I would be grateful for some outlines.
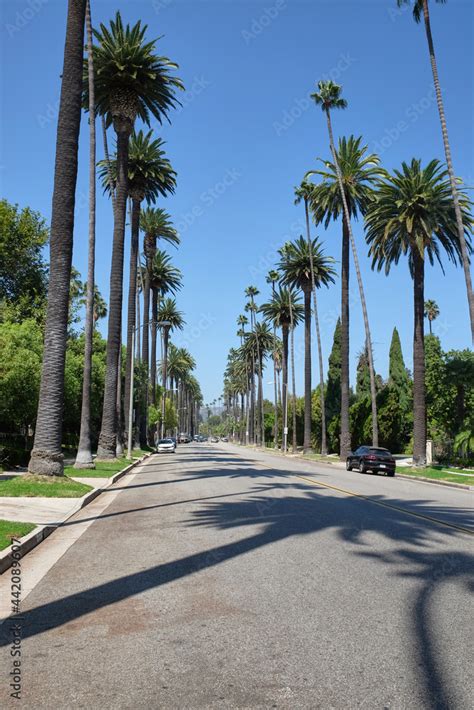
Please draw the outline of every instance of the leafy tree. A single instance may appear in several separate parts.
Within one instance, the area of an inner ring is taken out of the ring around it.
[[[1,199],[0,207],[0,319],[18,322],[34,317],[38,321],[44,321],[47,290],[47,266],[44,260],[43,250],[48,240],[48,229],[41,215],[27,207],[20,210],[19,206],[10,204],[6,199]]]

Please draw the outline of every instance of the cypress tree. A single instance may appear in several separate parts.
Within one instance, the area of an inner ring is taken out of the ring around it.
[[[405,365],[402,350],[399,334],[396,326],[393,331],[390,349],[389,360],[389,385],[393,386],[398,393],[401,410],[404,412],[410,409],[411,387],[411,381],[409,373]]]

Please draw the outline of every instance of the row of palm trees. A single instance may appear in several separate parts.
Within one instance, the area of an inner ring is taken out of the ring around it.
[[[334,271],[328,260],[324,260],[319,243],[310,236],[310,211],[316,225],[323,224],[327,228],[332,221],[342,218],[341,297],[341,428],[340,455],[345,458],[350,450],[349,407],[349,258],[351,249],[358,283],[365,329],[365,349],[369,366],[372,409],[372,444],[378,446],[378,434],[375,374],[370,326],[358,255],[351,224],[352,219],[360,215],[364,218],[366,235],[373,268],[382,269],[388,274],[392,265],[397,263],[402,255],[407,255],[414,284],[414,337],[413,360],[414,390],[414,463],[422,465],[426,462],[426,412],[424,370],[424,317],[425,313],[424,282],[426,257],[432,264],[436,258],[440,263],[442,248],[453,263],[463,263],[464,247],[471,253],[470,233],[472,229],[471,204],[465,191],[456,186],[456,199],[454,199],[449,169],[434,159],[423,168],[420,160],[413,159],[391,175],[381,167],[378,156],[369,153],[359,137],[340,138],[336,150],[331,120],[331,110],[346,108],[347,103],[341,96],[342,88],[331,81],[318,83],[318,91],[311,96],[326,114],[331,160],[322,161],[324,169],[308,171],[296,193],[296,201],[304,200],[307,226],[307,240],[301,239],[280,249],[281,283],[303,291],[305,332],[305,420],[303,448],[306,453],[311,447],[311,298],[312,294],[319,353],[321,410],[325,418],[323,371],[316,294],[316,288],[333,281]],[[463,229],[461,241],[457,225],[458,210],[461,214]],[[279,321],[267,305],[263,308],[276,325]],[[321,450],[325,453],[325,424],[323,420]],[[252,321],[250,338],[254,334],[258,344],[257,330]],[[250,409],[252,413],[252,382],[250,378]],[[322,180],[318,183],[309,181],[314,175]],[[263,433],[254,438],[257,443],[262,442]],[[283,395],[283,412],[286,417],[286,403]],[[258,361],[258,376],[261,381],[261,366]],[[229,361],[232,366],[236,357],[234,353]],[[263,432],[263,413],[259,425]],[[253,360],[249,370],[253,374]]]
[[[31,473],[62,475],[63,459],[61,446],[67,319],[74,223],[74,206],[78,158],[78,142],[82,108],[89,113],[90,148],[89,161],[89,230],[85,338],[85,360],[80,440],[76,467],[93,467],[90,424],[90,401],[94,307],[96,176],[96,116],[101,119],[105,158],[98,165],[102,186],[111,199],[114,219],[108,314],[106,369],[102,421],[98,449],[98,458],[113,458],[122,452],[123,427],[122,400],[125,412],[129,412],[134,354],[132,344],[141,340],[140,365],[145,372],[145,396],[141,397],[139,410],[140,444],[145,445],[150,434],[147,425],[148,405],[156,403],[157,333],[162,335],[162,428],[164,424],[168,377],[168,356],[170,332],[183,328],[184,320],[172,296],[181,288],[181,275],[164,252],[156,247],[159,239],[178,245],[179,237],[166,210],[154,207],[157,199],[173,193],[176,186],[176,174],[165,154],[163,141],[152,133],[134,129],[138,119],[149,126],[151,115],[161,124],[179,103],[177,95],[184,87],[175,73],[176,64],[157,52],[157,40],[146,39],[147,28],[139,21],[134,25],[124,25],[119,12],[108,26],[92,27],[90,0],[69,0],[58,125],[51,230],[51,259],[44,355],[35,442],[29,466]],[[127,204],[131,229],[124,394],[122,399],[122,319],[124,254]],[[198,384],[190,373],[194,367],[190,353],[181,353],[188,366],[186,370],[175,371],[174,378],[182,397],[193,407],[201,398]],[[116,152],[110,156],[107,133],[111,127],[115,134]],[[139,257],[139,230],[144,232],[144,264]],[[84,59],[84,27],[87,31],[87,59]],[[143,312],[140,307],[140,293],[143,299]]]

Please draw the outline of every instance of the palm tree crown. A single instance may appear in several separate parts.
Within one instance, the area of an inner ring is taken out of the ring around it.
[[[270,301],[260,306],[260,311],[266,319],[274,323],[275,327],[289,326],[292,319],[294,326],[298,325],[303,319],[304,315],[304,307],[294,291],[286,287],[280,287],[275,293]]]
[[[119,11],[114,19],[110,23],[110,30],[101,22],[99,30],[94,30],[94,35],[98,43],[93,49],[95,80],[95,93],[97,112],[105,117],[107,126],[117,122],[132,126],[137,116],[149,126],[151,113],[161,124],[163,116],[167,118],[169,110],[178,104],[174,91],[184,89],[181,80],[170,73],[179,67],[166,57],[155,54],[157,39],[146,43],[144,39],[148,27],[139,21],[132,27],[128,24],[124,26]],[[84,108],[88,107],[87,63],[84,62]]]
[[[342,86],[336,84],[332,80],[327,81],[318,81],[318,91],[312,94],[311,93],[311,98],[315,101],[316,105],[320,105],[323,111],[326,111],[336,109],[345,109],[347,106],[347,101],[341,97]]]
[[[433,160],[423,169],[420,160],[415,159],[409,164],[403,162],[401,170],[395,170],[393,176],[386,174],[385,179],[380,181],[376,200],[369,206],[366,216],[366,237],[374,264],[379,270],[384,266],[387,274],[393,262],[397,264],[402,255],[408,254],[410,267],[413,273],[413,257],[415,250],[423,259],[425,250],[431,264],[436,260],[441,264],[440,246],[442,247],[451,261],[455,263],[460,259],[460,246],[456,225],[453,201],[447,172],[439,160]],[[472,224],[472,219],[469,210],[470,203],[465,193],[460,192],[460,200],[468,245],[471,252],[469,233]]]
[[[163,208],[148,208],[140,212],[140,229],[145,233],[144,248],[146,256],[152,258],[154,253],[154,246],[158,238],[176,246],[181,242],[178,234],[171,221],[170,215]],[[151,247],[152,253],[148,253]]]
[[[138,133],[134,132],[130,138],[128,164],[128,192],[130,196],[140,202],[145,199],[149,203],[155,203],[158,195],[164,196],[174,193],[176,186],[176,173],[173,169],[163,149],[164,142],[161,138],[153,139],[153,132],[149,131],[146,135],[141,129]],[[117,179],[117,160],[115,154],[109,161],[103,160],[98,163],[99,169],[99,175],[105,192],[110,192],[110,180],[112,180],[112,189],[115,190]]]
[[[170,293],[174,294],[182,288],[182,274],[180,270],[172,264],[170,256],[161,250],[157,250],[153,259],[151,277],[151,286],[162,295]]]
[[[310,252],[309,246],[307,241],[301,236],[296,240],[284,246],[284,248],[279,250],[281,260],[278,266],[284,274],[283,281],[286,285],[306,291],[310,290],[312,286]],[[325,256],[323,251],[322,246],[318,240],[314,239],[311,243],[315,284],[318,288],[323,285],[327,286],[335,281],[334,277],[336,273],[333,264],[335,263],[332,257]]]
[[[185,323],[182,312],[178,310],[176,300],[172,298],[165,298],[161,303],[158,312],[158,323],[163,323],[163,330],[182,330]]]
[[[423,12],[423,0],[414,0],[413,5],[413,16],[416,22],[419,23],[421,19]],[[412,3],[412,0],[397,0],[398,7],[408,4]],[[444,4],[447,0],[435,0],[436,2]]]
[[[349,138],[343,137],[339,139],[337,154],[337,160],[342,178],[348,210],[350,217],[357,218],[358,214],[364,214],[373,197],[373,186],[383,173],[379,166],[380,160],[376,154],[367,154],[367,145],[361,145],[362,137],[355,138],[352,134]],[[339,218],[343,213],[343,204],[339,187],[337,172],[334,162],[320,159],[325,169],[309,171],[304,178],[314,175],[322,177],[322,182],[317,185],[309,184],[311,188],[309,192],[309,204],[316,224],[323,223],[327,229],[330,222]]]

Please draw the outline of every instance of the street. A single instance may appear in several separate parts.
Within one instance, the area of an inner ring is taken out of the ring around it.
[[[24,588],[33,587],[22,605],[21,708],[85,708],[373,708],[397,710],[408,708],[473,708],[473,608],[474,574],[472,492],[317,465],[220,443],[180,445],[176,453],[151,456],[132,476],[126,476],[59,529],[21,562]],[[8,619],[0,628],[2,642],[0,707],[20,706],[9,694],[11,623]]]

